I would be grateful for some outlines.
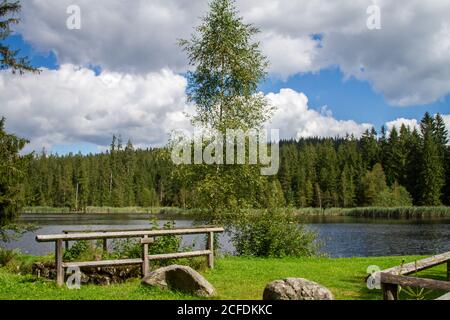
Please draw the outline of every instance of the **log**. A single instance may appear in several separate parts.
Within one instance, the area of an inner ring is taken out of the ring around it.
[[[210,250],[202,250],[202,251],[182,252],[165,254],[149,255],[148,258],[150,260],[156,260],[171,259],[184,258],[200,256],[208,256],[212,253],[211,252]]]
[[[156,229],[150,228],[131,228],[133,229],[127,228],[121,228],[119,229],[106,229],[86,230],[65,230],[61,231],[65,234],[74,233],[82,233],[101,232],[118,232],[139,231],[152,231]],[[193,226],[182,228],[177,228],[177,230],[192,229],[196,229],[203,228],[201,229],[208,228],[216,228],[220,226],[214,225],[206,225],[204,226]]]
[[[84,240],[106,239],[123,238],[133,238],[142,237],[146,235],[152,237],[170,235],[197,234],[212,232],[223,232],[225,228],[216,227],[212,228],[192,228],[180,229],[160,230],[138,231],[133,231],[105,232],[101,232],[79,233],[67,234],[45,235],[36,235],[36,241],[41,242],[49,242],[59,240],[67,241]]]
[[[68,262],[66,262],[62,264],[64,268],[75,267],[109,267],[116,266],[133,265],[142,264],[143,260],[141,259],[124,259],[120,260],[107,260],[95,261],[73,262],[66,263]]]
[[[450,260],[450,251],[442,254],[423,259],[418,261],[405,264],[402,266],[398,266],[380,271],[383,273],[389,273],[397,275],[407,275],[427,269],[446,262],[448,263]]]
[[[389,273],[380,273],[380,280],[382,284],[387,284],[398,285],[406,287],[417,287],[429,289],[433,290],[437,290],[446,292],[450,292],[450,282],[431,279],[412,277],[391,274]]]

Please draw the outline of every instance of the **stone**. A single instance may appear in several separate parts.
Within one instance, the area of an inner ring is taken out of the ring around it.
[[[48,262],[42,263],[44,262],[34,262],[32,265],[32,274],[38,277],[38,278],[55,279],[56,277],[56,271],[54,263]]]
[[[213,297],[215,294],[215,288],[201,275],[198,272],[187,266],[177,265],[171,265],[166,267],[160,268],[152,272],[147,276],[142,279],[142,283],[146,285],[158,287],[162,289],[167,289],[178,290],[187,293],[202,297]]]
[[[329,289],[324,287],[319,284],[309,280],[301,278],[289,278],[282,280],[276,280],[266,285],[263,295],[263,300],[333,300],[333,296]]]

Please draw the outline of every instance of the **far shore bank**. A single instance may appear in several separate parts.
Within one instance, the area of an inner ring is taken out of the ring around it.
[[[450,207],[443,206],[439,207],[414,207],[369,207],[347,208],[281,208],[275,209],[289,212],[298,216],[343,216],[354,217],[377,218],[441,218],[450,217]],[[21,212],[25,214],[145,214],[175,216],[190,216],[195,217],[203,214],[202,210],[198,209],[188,209],[173,207],[103,207],[89,206],[81,211],[75,211],[68,207],[41,207],[25,207]],[[246,211],[256,215],[263,209],[252,209]]]

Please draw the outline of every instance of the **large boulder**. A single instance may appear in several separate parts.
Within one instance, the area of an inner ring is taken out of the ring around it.
[[[333,295],[328,289],[314,282],[301,278],[289,278],[282,280],[276,280],[266,285],[263,295],[263,300],[333,300]]]
[[[188,266],[176,265],[171,265],[166,267],[160,268],[152,272],[147,276],[142,279],[142,283],[146,285],[158,287],[164,289],[169,289],[178,290],[187,293],[203,297],[211,297],[215,295],[215,289],[203,276]]]

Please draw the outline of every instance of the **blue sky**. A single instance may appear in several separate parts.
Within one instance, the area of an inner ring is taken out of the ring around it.
[[[97,152],[104,149],[113,133],[119,134],[143,147],[164,144],[171,126],[184,128],[187,124],[179,118],[186,109],[183,74],[186,69],[186,58],[176,45],[175,39],[188,36],[205,6],[201,1],[189,7],[174,0],[146,2],[142,0],[141,6],[151,6],[150,16],[138,17],[132,21],[116,19],[115,6],[108,6],[112,2],[101,0],[95,4],[82,0],[83,24],[82,30],[69,30],[65,28],[65,7],[70,1],[47,0],[54,3],[46,7],[41,3],[26,3],[23,7],[23,25],[19,32],[7,39],[6,43],[30,58],[33,66],[54,70],[20,83],[16,79],[5,82],[11,87],[7,92],[21,92],[26,99],[17,101],[18,97],[4,95],[4,113],[8,119],[7,126],[16,132],[32,140],[32,149],[45,147],[60,154],[71,152]],[[352,133],[360,134],[367,124],[373,124],[377,129],[389,122],[421,120],[425,112],[445,114],[450,124],[450,55],[449,28],[444,27],[449,8],[412,0],[409,8],[416,16],[435,23],[418,23],[420,19],[399,23],[396,18],[403,7],[396,3],[388,3],[383,11],[385,26],[378,33],[368,31],[365,25],[366,9],[362,3],[344,2],[342,10],[324,10],[331,3],[321,0],[322,15],[307,11],[316,8],[281,1],[275,10],[269,0],[245,1],[238,0],[244,16],[255,22],[262,31],[262,50],[267,52],[271,63],[270,77],[260,85],[260,90],[282,105],[274,123],[287,132],[284,136],[293,137],[301,131],[304,135],[343,135],[347,129]],[[99,18],[114,24],[107,28],[96,22]],[[356,80],[359,68],[367,73],[362,76],[368,81]],[[162,19],[157,8],[174,15]],[[118,49],[117,44],[125,37],[126,45]],[[22,111],[29,114],[27,121],[23,121]],[[332,115],[323,113],[324,106]],[[333,23],[337,20],[340,24],[338,29]],[[146,29],[145,38],[139,34]],[[95,71],[92,75],[83,70]],[[117,6],[126,5],[117,1]],[[251,10],[257,5],[259,10]]]

